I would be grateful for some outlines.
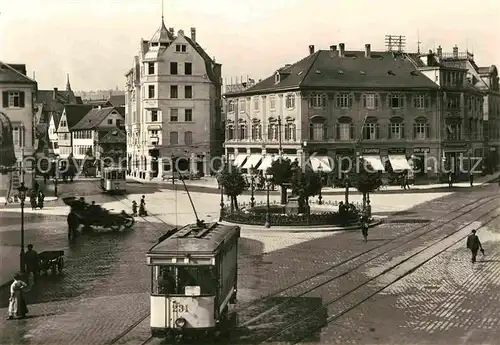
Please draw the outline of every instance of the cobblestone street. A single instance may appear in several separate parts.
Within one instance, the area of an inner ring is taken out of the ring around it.
[[[30,317],[21,321],[0,320],[0,343],[5,344],[106,344],[115,340],[121,344],[139,344],[149,337],[148,298],[150,273],[145,263],[145,252],[169,227],[154,217],[138,222],[134,230],[124,233],[98,233],[81,236],[74,245],[68,245],[65,217],[49,209],[26,215],[26,243],[33,243],[36,250],[65,249],[66,267],[61,276],[42,277],[38,285],[28,293]],[[312,294],[297,297],[305,287],[318,285],[318,280],[312,277],[326,271],[328,277],[351,270],[369,255],[375,257],[397,247],[381,247],[386,243],[432,226],[439,229],[418,244],[409,244],[399,250],[401,255],[411,252],[440,235],[477,218],[481,212],[475,210],[474,200],[499,192],[497,185],[489,185],[432,200],[390,217],[385,223],[371,230],[368,243],[362,242],[358,231],[327,233],[283,233],[242,229],[239,269],[239,302],[236,309],[239,325],[232,343],[257,343],[284,324],[258,316],[274,304],[287,301],[287,307],[281,315],[285,323],[324,303],[339,293],[378,273],[373,268],[360,270],[353,276]],[[498,316],[498,310],[484,302],[475,302],[481,296],[487,296],[488,303],[493,302],[499,287],[494,279],[498,222],[488,224],[488,231],[480,230],[479,234],[487,250],[486,262],[480,262],[472,269],[463,243],[447,251],[413,273],[323,328],[309,343],[353,343],[362,344],[450,343],[444,340],[453,339],[453,343],[487,343],[496,332],[487,328]],[[19,215],[17,210],[4,209],[1,218],[0,244],[9,248],[14,269],[18,267]],[[116,204],[112,197],[97,194],[90,183],[78,183],[64,187],[62,193],[77,193],[100,203]],[[460,206],[473,213],[453,221],[451,215],[437,223],[430,223]],[[465,312],[472,301],[477,307],[476,321],[467,327],[465,315],[471,316],[471,312]],[[151,186],[136,185],[129,190],[134,196],[154,192]],[[450,334],[448,338],[431,331],[445,321],[453,321],[454,327],[441,327]],[[0,293],[0,310],[5,316],[8,297],[4,287]],[[298,283],[295,288],[270,299],[261,298]],[[395,258],[380,256],[372,265],[387,265]],[[127,328],[145,316],[145,320],[123,337],[118,339]],[[333,311],[329,309],[319,320],[324,320]],[[64,209],[59,203],[53,207]],[[351,259],[361,254],[366,255],[356,259]]]

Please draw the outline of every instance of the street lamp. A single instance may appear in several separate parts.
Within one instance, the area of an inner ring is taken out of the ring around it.
[[[319,172],[321,186],[319,192],[318,200],[318,204],[321,205],[323,204],[322,199],[322,194],[323,178],[322,171],[323,173],[323,168],[321,164],[318,167],[318,174]]]
[[[267,197],[267,205],[266,218],[265,227],[268,228],[270,227],[270,188],[273,175],[267,174],[266,175],[266,179]]]
[[[251,195],[250,204],[251,208],[255,207],[255,200],[254,196],[255,188],[255,175],[254,166],[252,165],[249,170],[250,174],[251,184]]]
[[[25,272],[24,261],[24,209],[26,197],[26,193],[28,189],[26,188],[24,182],[21,182],[20,186],[18,188],[18,193],[20,201],[21,209],[21,240],[20,261],[20,268],[21,272]]]
[[[221,180],[219,183],[220,189],[220,214],[219,221],[221,221],[223,220],[224,204],[224,188]],[[223,156],[222,163],[222,168],[224,169],[225,165],[224,167],[225,161]]]

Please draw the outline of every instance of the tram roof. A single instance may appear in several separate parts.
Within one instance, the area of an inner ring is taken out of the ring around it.
[[[211,253],[215,254],[223,243],[235,236],[240,237],[240,226],[226,225],[215,222],[208,224],[202,228],[194,224],[190,224],[183,227],[178,230],[173,234],[152,247],[148,252],[148,255],[176,253],[182,252],[189,253]]]

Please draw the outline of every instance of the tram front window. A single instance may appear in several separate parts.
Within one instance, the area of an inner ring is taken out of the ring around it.
[[[158,266],[157,275],[153,285],[153,293],[162,294],[185,294],[185,286],[199,286],[201,295],[213,295],[216,291],[216,284],[217,276],[214,266]]]

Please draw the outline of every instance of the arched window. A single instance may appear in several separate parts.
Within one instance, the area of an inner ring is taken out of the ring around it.
[[[314,116],[310,119],[309,130],[309,139],[312,140],[326,140],[327,138],[327,127],[326,120],[324,117],[320,116]]]
[[[336,127],[336,136],[337,140],[346,141],[350,140],[354,138],[354,125],[351,118],[346,116],[343,116],[338,119]]]
[[[416,140],[425,140],[430,138],[430,125],[425,117],[417,117],[413,125],[413,138]]]
[[[278,139],[278,123],[276,119],[272,117],[271,116],[268,120],[268,140],[273,141],[277,141]]]
[[[379,126],[378,119],[375,117],[368,117],[366,120],[363,130],[363,139],[368,140],[374,140],[379,139],[380,135],[379,134]]]
[[[296,141],[296,128],[295,119],[291,118],[292,117],[288,117],[286,118],[285,129],[285,140],[288,141]]]
[[[256,119],[253,119],[252,122],[252,131],[251,136],[252,140],[262,140],[262,126],[260,120]]]
[[[404,119],[400,117],[393,117],[390,119],[389,126],[388,135],[388,139],[394,139],[396,140],[405,138],[405,134]]]
[[[246,121],[242,120],[240,120],[238,124],[239,135],[239,139],[241,140],[245,140],[248,139],[248,130]]]
[[[458,118],[448,118],[445,120],[446,132],[446,139],[449,140],[461,140],[462,138],[462,120]]]
[[[228,123],[226,127],[226,140],[234,140],[235,138],[235,129],[233,121],[228,121]]]

